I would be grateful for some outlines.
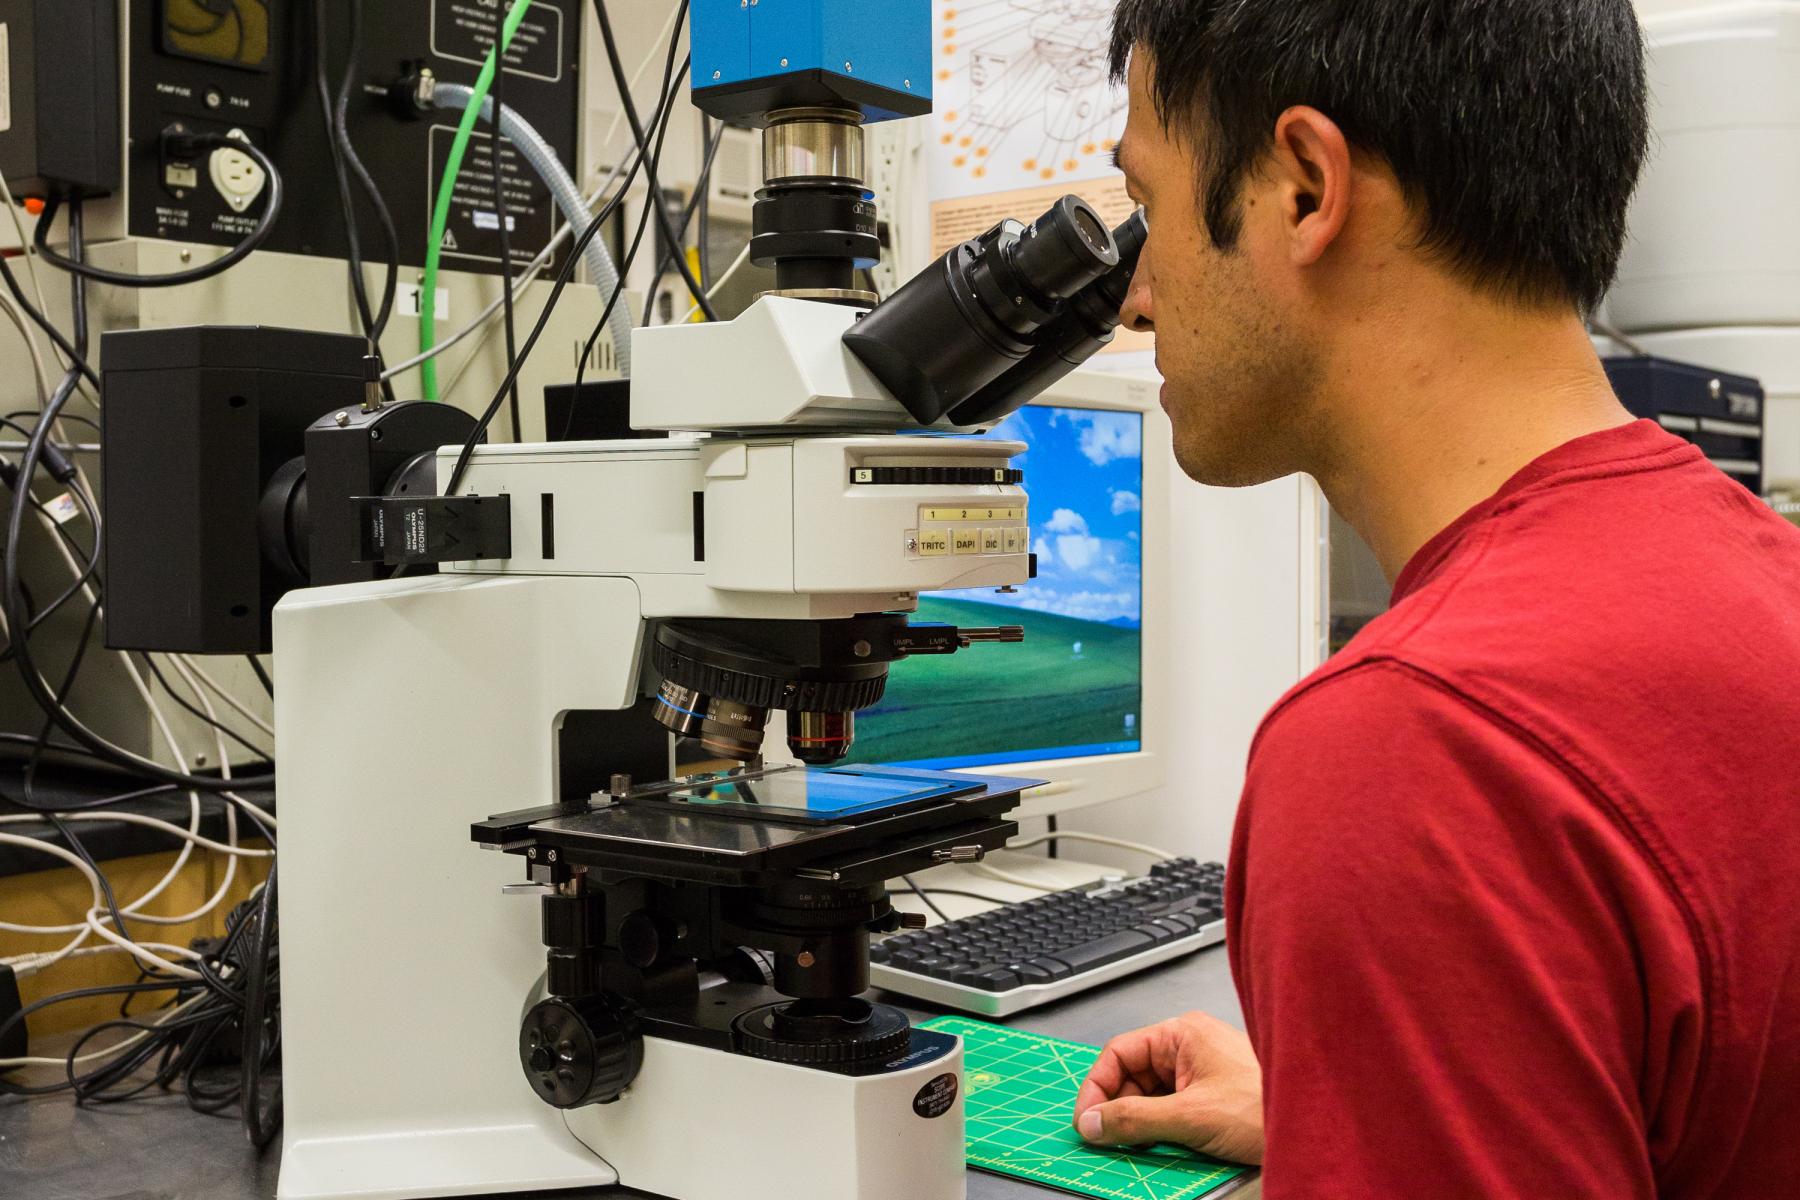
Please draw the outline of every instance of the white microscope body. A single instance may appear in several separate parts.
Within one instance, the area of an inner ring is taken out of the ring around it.
[[[1017,586],[1028,579],[1024,493],[1005,473],[1017,444],[894,435],[907,417],[840,341],[854,311],[802,300],[767,298],[731,323],[639,331],[634,424],[691,432],[641,441],[487,447],[475,453],[462,492],[511,496],[512,557],[449,565],[438,575],[292,592],[275,616],[281,850],[279,888],[286,1131],[280,1200],[383,1200],[613,1184],[694,1200],[954,1200],[965,1195],[961,1092],[943,1101],[944,1078],[960,1079],[960,1048],[890,1073],[841,1074],[647,1037],[637,1078],[617,1102],[559,1111],[539,1098],[519,1068],[519,1022],[545,967],[536,903],[500,892],[526,883],[513,856],[480,852],[468,828],[494,813],[557,803],[561,728],[570,713],[630,711],[645,690],[647,632],[668,617],[823,621],[912,610],[922,589]],[[880,467],[978,469],[996,482],[941,485],[858,483]],[[451,447],[439,458],[440,485],[455,458]]]

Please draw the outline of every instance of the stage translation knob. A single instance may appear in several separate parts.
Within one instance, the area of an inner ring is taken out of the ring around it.
[[[540,1001],[525,1015],[519,1042],[521,1064],[532,1087],[545,1102],[562,1109],[615,1101],[633,1081],[642,1065],[643,1040],[631,1006],[614,996],[602,995],[571,999],[553,998]]]

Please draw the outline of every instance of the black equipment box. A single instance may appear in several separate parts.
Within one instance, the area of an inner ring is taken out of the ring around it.
[[[0,161],[16,194],[45,195],[51,187],[78,184],[87,195],[119,190],[122,159],[128,235],[222,246],[236,245],[256,226],[265,199],[236,212],[209,178],[207,162],[173,164],[163,156],[163,134],[175,128],[198,133],[243,132],[274,161],[287,188],[287,201],[264,249],[345,260],[348,244],[317,86],[314,10],[322,11],[328,38],[326,80],[334,98],[347,58],[351,0],[14,0],[0,0],[0,26],[11,40],[10,133],[0,119]],[[361,70],[348,92],[348,136],[392,211],[404,266],[422,267],[432,209],[461,112],[417,113],[402,98],[422,67],[443,81],[473,85],[508,7],[494,0],[363,0]],[[572,172],[578,169],[579,72],[584,0],[534,0],[507,54],[506,103],[530,122]],[[445,270],[497,273],[501,266],[491,127],[482,121],[469,142],[442,244]],[[558,217],[547,189],[508,140],[501,153],[515,267],[532,259],[550,240]],[[383,257],[374,211],[353,183],[365,254],[373,263]],[[120,11],[127,22],[123,70],[118,61]],[[121,156],[118,119],[128,112],[126,148]]]
[[[263,493],[279,467],[302,454],[307,427],[335,410],[355,410],[363,399],[365,341],[361,337],[260,327],[197,326],[109,332],[103,336],[102,491],[105,524],[106,644],[111,648],[218,654],[267,652],[271,647],[271,605],[291,585],[262,551],[258,523]]]
[[[0,0],[0,166],[14,195],[46,195],[51,189],[85,196],[104,195],[118,188],[120,180],[120,97],[117,0]]]
[[[1656,421],[1666,430],[1700,447],[1715,465],[1759,496],[1762,490],[1765,392],[1759,380],[1653,356],[1631,356],[1602,359],[1614,392],[1632,415]]]

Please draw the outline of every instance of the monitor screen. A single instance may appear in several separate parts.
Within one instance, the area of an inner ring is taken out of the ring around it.
[[[905,764],[947,769],[1135,752],[1141,750],[1143,414],[1034,404],[1018,411],[989,436],[1028,445],[1022,458],[1033,552],[1038,556],[1038,577],[1013,593],[958,591],[922,595],[916,619],[968,626],[1023,625],[1024,644],[980,646],[950,656],[913,658],[894,665],[883,701],[859,715],[852,757],[859,762]]]

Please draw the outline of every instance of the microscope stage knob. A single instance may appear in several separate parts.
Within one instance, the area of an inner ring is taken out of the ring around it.
[[[643,1042],[632,1006],[617,997],[603,994],[589,997],[544,999],[527,1012],[520,1033],[520,1059],[529,1083],[542,1099],[556,1107],[565,1109],[617,1100],[634,1080],[642,1064]]]

